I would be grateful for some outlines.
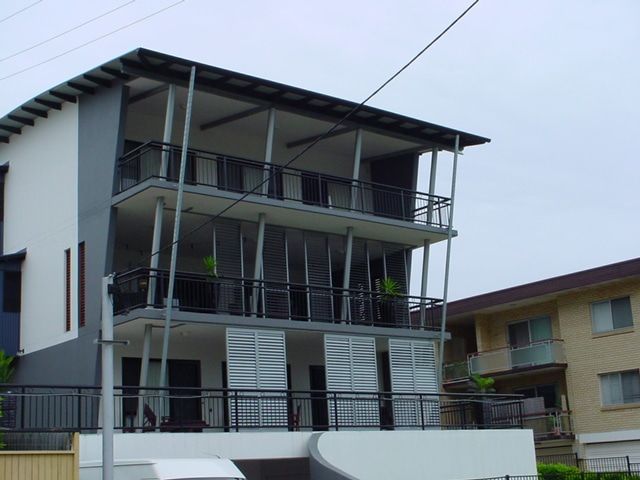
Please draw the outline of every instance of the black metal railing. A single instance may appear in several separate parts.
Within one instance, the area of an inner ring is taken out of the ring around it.
[[[423,193],[399,187],[357,180],[256,161],[194,149],[188,149],[185,182],[189,184],[211,186],[222,190],[259,195],[275,199],[286,200],[328,208],[346,210],[418,223],[446,229],[449,223],[450,198]],[[182,147],[159,142],[148,142],[122,156],[118,165],[118,191],[122,192],[150,178],[159,178],[176,182],[179,174],[179,165]],[[260,185],[266,178],[271,178],[264,185]]]
[[[441,394],[380,392],[264,390],[217,389],[203,388],[145,388],[131,387],[115,387],[114,418],[114,429],[125,432],[178,431],[236,431],[262,429],[267,430],[337,430],[351,428],[382,430],[397,429],[498,429],[522,428],[522,398],[513,395]],[[2,386],[2,408],[14,414],[1,418],[0,425],[5,432],[40,432],[95,431],[100,429],[99,418],[101,391],[98,387],[20,386]]]
[[[390,297],[377,292],[321,286],[227,277],[213,278],[204,274],[181,272],[176,272],[173,307],[185,311],[306,321],[340,323],[402,328],[432,330],[439,329],[442,300],[433,298],[402,295]],[[141,268],[119,274],[115,277],[114,312],[118,314],[138,308],[152,307],[163,308],[168,304],[167,297],[169,274],[168,270],[157,270],[146,268]]]

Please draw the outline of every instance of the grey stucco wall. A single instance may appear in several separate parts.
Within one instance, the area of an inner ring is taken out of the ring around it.
[[[124,119],[127,101],[127,87],[119,83],[110,88],[99,89],[95,95],[84,95],[78,98],[79,106],[78,124],[68,128],[79,128],[78,143],[78,242],[85,242],[86,252],[86,280],[85,285],[86,325],[78,329],[78,338],[34,352],[19,358],[14,379],[15,383],[78,385],[91,385],[100,383],[100,351],[94,340],[100,336],[101,308],[101,287],[102,277],[111,270],[115,237],[115,210],[111,205],[117,161],[122,152],[124,140]]]

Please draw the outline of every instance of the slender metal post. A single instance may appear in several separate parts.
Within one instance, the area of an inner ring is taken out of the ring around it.
[[[359,173],[361,160],[362,140],[362,129],[357,129],[356,132],[354,150],[354,157],[352,179],[351,210],[356,209],[356,202],[358,195],[357,196],[359,186],[358,182],[359,178]]]
[[[180,222],[181,218],[187,157],[194,90],[195,83],[196,69],[194,65],[191,69],[188,96],[182,146],[179,178],[174,226],[170,268],[169,275],[169,280],[163,337],[160,376],[160,384],[162,387],[166,386],[166,373],[170,331],[173,308],[173,297],[175,282],[175,272],[177,260],[179,241]]]
[[[452,176],[451,193],[450,198],[451,203],[449,221],[447,233],[447,240],[446,255],[443,300],[441,324],[439,344],[439,358],[437,372],[440,387],[442,388],[444,349],[446,327],[447,305],[450,265],[450,260],[452,237],[455,193],[457,168],[459,149],[459,142],[460,136],[456,134],[455,141]]]
[[[163,136],[163,143],[170,144],[172,136],[174,115],[175,108],[176,88],[174,84],[169,84],[165,120]],[[166,178],[168,173],[168,167],[170,148],[163,145],[160,168],[159,172],[160,178]]]
[[[350,274],[352,259],[353,235],[353,227],[348,227],[347,230],[345,253],[345,261],[343,275],[343,306],[341,315],[341,319],[346,321],[349,317],[349,293],[348,291],[350,287]]]
[[[270,173],[270,166],[272,162],[272,154],[275,130],[276,112],[275,108],[270,108],[268,111],[268,118],[265,151],[265,157],[264,159],[265,165],[263,173],[262,195],[268,195],[269,182],[268,180]]]
[[[263,251],[266,215],[260,212],[259,216],[255,258],[254,267],[254,291],[252,299],[251,311],[252,316],[256,316],[258,312],[258,302],[260,294],[260,281],[262,278]]]
[[[155,210],[153,234],[152,240],[150,266],[147,297],[147,306],[152,306],[156,305],[156,299],[157,271],[159,264],[162,226],[165,202],[164,201],[164,197],[157,197]]]
[[[152,335],[152,324],[146,324],[144,330],[144,334],[142,355],[140,377],[139,384],[140,388],[138,392],[138,407],[137,411],[140,427],[144,427],[144,394],[146,393],[144,389],[147,385],[148,381],[148,368],[149,364]]]
[[[430,175],[427,205],[427,225],[431,225],[433,214],[433,203],[432,198],[435,192],[436,176],[438,151],[436,147],[432,151],[430,171]],[[423,259],[422,268],[421,291],[421,297],[426,297],[427,295],[428,277],[430,256],[430,240],[425,238],[423,246]],[[420,316],[421,327],[426,327],[426,306],[421,301]]]
[[[102,331],[101,345],[102,365],[102,480],[113,480],[113,465],[114,461],[113,448],[114,412],[114,374],[113,363],[114,359],[113,350],[113,305],[110,292],[110,288],[113,284],[113,276],[112,274],[102,279],[102,323],[101,327]]]

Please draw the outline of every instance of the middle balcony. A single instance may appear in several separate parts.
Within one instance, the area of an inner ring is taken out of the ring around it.
[[[176,272],[173,308],[185,312],[275,320],[287,320],[434,331],[439,329],[442,301],[438,299],[353,289],[347,289],[305,284],[289,283],[230,277],[219,278],[199,273]],[[140,268],[117,275],[114,308],[115,314],[125,314],[135,309],[150,308],[163,309],[168,303],[167,294],[169,271]]]

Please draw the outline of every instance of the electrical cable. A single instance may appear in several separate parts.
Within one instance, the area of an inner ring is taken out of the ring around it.
[[[174,242],[169,243],[162,247],[158,250],[144,257],[137,265],[138,268],[144,266],[143,261],[147,261],[191,235],[213,222],[221,216],[278,175],[283,169],[289,166],[322,140],[331,134],[369,101],[411,65],[442,37],[472,9],[480,0],[476,0],[468,7],[439,34],[390,77],[385,81],[368,96],[328,129],[325,133],[317,137],[302,150],[283,165],[273,166],[274,173],[268,176],[236,200],[203,223],[182,235]]]
[[[42,2],[44,0],[39,0],[13,13],[8,16],[1,19],[0,18],[0,23],[2,23],[7,20],[8,20],[25,11]]]
[[[135,2],[137,0],[129,0],[129,1],[84,22],[75,26],[52,37],[46,39],[40,42],[18,51],[10,55],[0,58],[0,63],[34,49],[56,39],[81,28],[116,11],[121,9]]]
[[[114,34],[149,19],[150,18],[168,10],[186,1],[187,0],[180,0],[158,10],[157,10],[152,13],[120,27],[114,30],[86,42],[47,59],[2,77],[0,77],[0,81],[8,79],[48,63],[59,58]]]

